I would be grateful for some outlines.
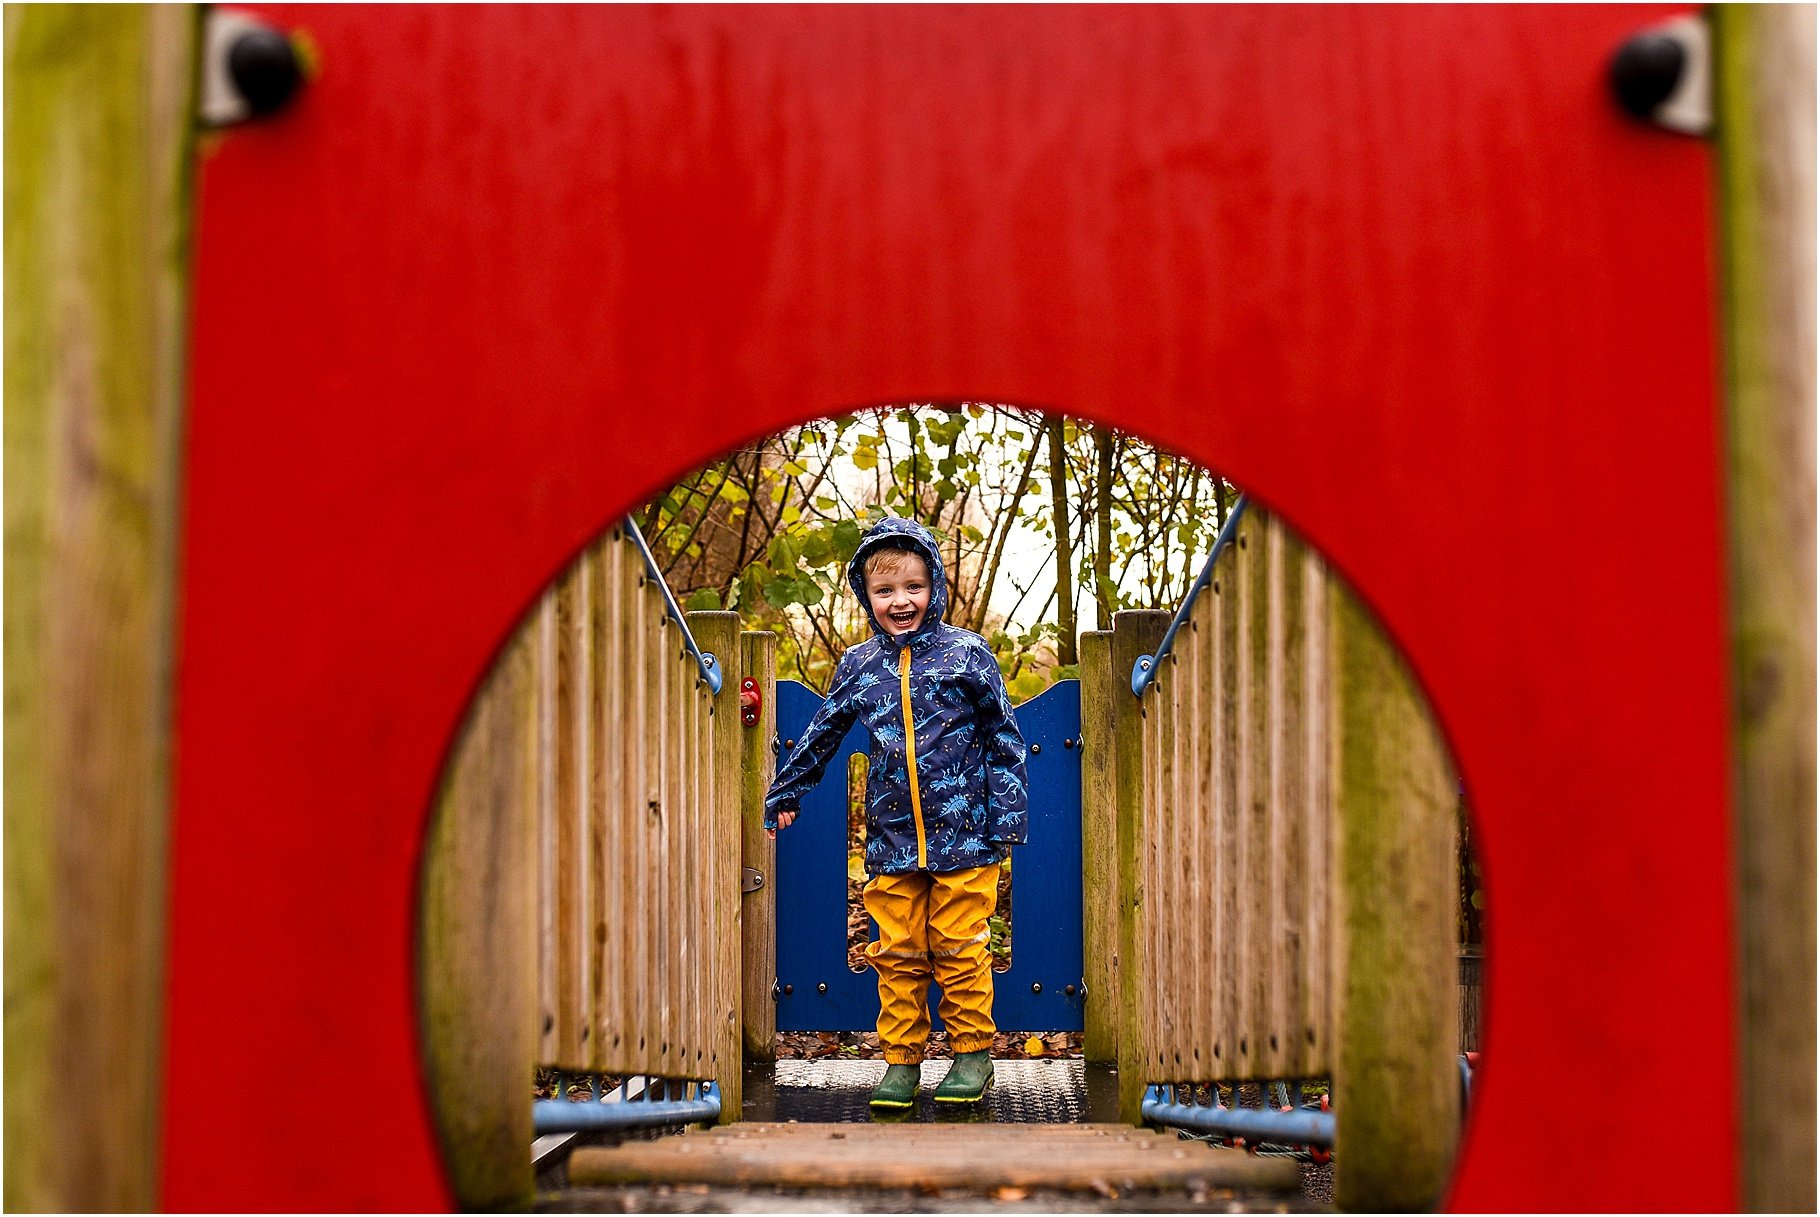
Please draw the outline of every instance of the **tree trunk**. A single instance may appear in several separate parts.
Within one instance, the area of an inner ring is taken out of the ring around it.
[[[1096,539],[1094,554],[1095,593],[1097,608],[1096,629],[1106,632],[1112,628],[1112,615],[1115,609],[1110,592],[1112,516],[1111,486],[1114,462],[1114,434],[1111,428],[1097,427],[1096,432],[1097,466],[1095,491]]]
[[[1057,651],[1059,661],[1063,666],[1077,663],[1076,625],[1073,594],[1073,562],[1064,440],[1064,420],[1058,414],[1048,419],[1053,511],[1056,542],[1056,583],[1060,634]]]

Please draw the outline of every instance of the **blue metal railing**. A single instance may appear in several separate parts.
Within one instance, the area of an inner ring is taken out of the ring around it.
[[[537,1135],[619,1128],[652,1127],[717,1121],[721,1111],[721,1096],[716,1082],[695,1082],[646,1077],[638,1097],[630,1097],[630,1080],[614,1094],[627,1097],[600,1099],[598,1079],[593,1080],[591,1101],[573,1101],[566,1099],[566,1079],[559,1075],[556,1090],[559,1098],[533,1101],[533,1129]],[[669,1098],[672,1090],[685,1097]],[[688,1097],[691,1088],[695,1097]]]
[[[718,694],[724,681],[715,655],[701,651],[688,627],[682,611],[658,568],[652,552],[633,519],[629,515],[623,522],[622,526],[633,540],[643,558],[648,578],[656,584],[663,594],[667,615],[679,626],[686,649],[695,657],[703,678],[713,694]]]
[[[1174,616],[1155,654],[1140,656],[1131,672],[1131,689],[1140,700],[1163,660],[1169,656],[1176,635],[1186,621],[1199,594],[1212,583],[1214,567],[1225,549],[1236,535],[1239,523],[1248,504],[1248,497],[1242,494],[1236,501],[1209,554],[1203,567]]]
[[[1217,1086],[1212,1088],[1212,1105],[1178,1102],[1174,1085],[1148,1085],[1140,1110],[1144,1119],[1155,1123],[1228,1137],[1241,1137],[1254,1146],[1261,1144],[1331,1149],[1334,1139],[1335,1118],[1332,1112],[1305,1105],[1298,1110],[1240,1107],[1235,1086],[1232,1106],[1220,1103]],[[1286,1088],[1277,1088],[1281,1107],[1288,1107]]]

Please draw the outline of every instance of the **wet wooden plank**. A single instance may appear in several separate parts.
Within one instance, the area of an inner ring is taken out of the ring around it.
[[[661,1182],[753,1187],[931,1187],[984,1189],[1016,1187],[1093,1191],[1221,1186],[1295,1192],[1300,1175],[1293,1160],[1260,1158],[1198,1142],[1156,1137],[1141,1141],[1112,1136],[1100,1141],[1077,1136],[1061,1140],[1034,1132],[1035,1126],[1020,1126],[1015,1134],[981,1135],[977,1126],[893,1125],[896,1140],[854,1132],[860,1125],[823,1126],[824,1132],[731,1135],[695,1133],[603,1149],[579,1149],[569,1161],[570,1182],[576,1185]]]

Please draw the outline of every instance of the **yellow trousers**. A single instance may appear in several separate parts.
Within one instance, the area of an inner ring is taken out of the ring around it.
[[[877,1031],[888,1064],[919,1064],[924,1058],[931,1023],[927,992],[932,980],[942,986],[940,1014],[945,1023],[951,1049],[957,1054],[991,1048],[995,1028],[992,1015],[993,977],[988,950],[988,919],[996,909],[999,864],[949,873],[919,872],[876,876],[864,888],[865,907],[878,927],[878,938],[866,947],[865,958],[877,972],[880,1001]]]

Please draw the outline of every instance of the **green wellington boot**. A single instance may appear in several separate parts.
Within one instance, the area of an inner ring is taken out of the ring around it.
[[[992,1084],[994,1075],[989,1049],[956,1055],[946,1075],[936,1089],[935,1101],[945,1103],[971,1103],[979,1101]]]
[[[870,1096],[870,1106],[879,1108],[905,1109],[913,1106],[920,1087],[921,1077],[921,1065],[891,1064],[887,1069],[882,1079]]]

